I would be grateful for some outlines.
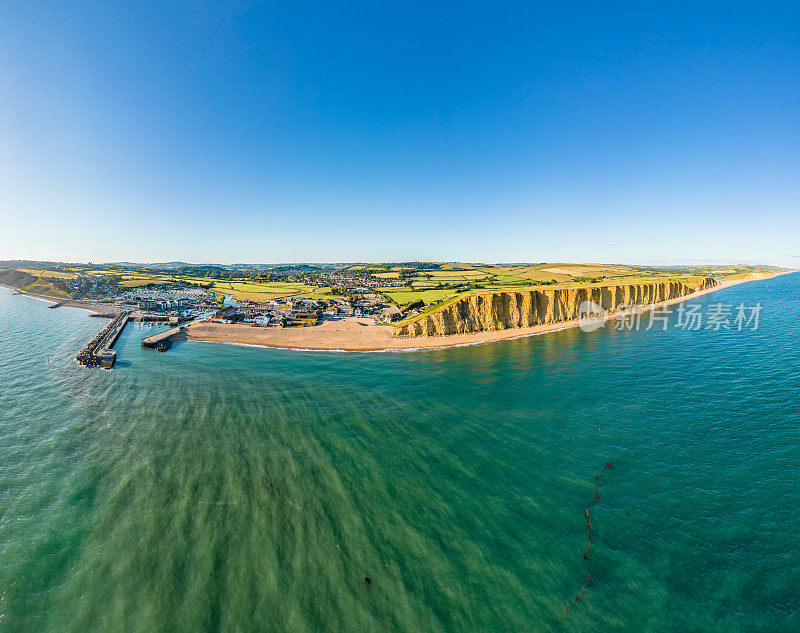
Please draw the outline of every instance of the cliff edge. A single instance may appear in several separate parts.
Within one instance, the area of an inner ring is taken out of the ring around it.
[[[592,302],[611,315],[623,308],[650,305],[690,295],[696,291],[717,287],[717,283],[711,276],[702,279],[695,289],[680,281],[661,281],[645,283],[576,288],[566,288],[523,291],[500,291],[464,296],[414,320],[396,327],[394,335],[400,337],[441,336],[530,327],[572,321],[586,315],[584,302]]]

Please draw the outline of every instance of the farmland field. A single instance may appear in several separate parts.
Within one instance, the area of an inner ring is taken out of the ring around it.
[[[215,282],[210,290],[220,293],[230,294],[233,300],[263,302],[284,297],[296,295],[306,295],[315,290],[321,290],[312,286],[296,283],[270,282],[242,282],[233,281],[229,282]]]
[[[27,273],[33,276],[55,278],[74,279],[79,275],[73,273],[48,270],[36,269],[18,268],[19,271]]]
[[[399,306],[405,306],[420,299],[426,303],[428,303],[449,297],[454,295],[454,290],[424,290],[418,291],[390,289],[380,290],[381,294],[389,299]]]
[[[124,277],[119,283],[120,288],[134,288],[153,283],[169,283],[173,280],[170,278],[144,277]]]

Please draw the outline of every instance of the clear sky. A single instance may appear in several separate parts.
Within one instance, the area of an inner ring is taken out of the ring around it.
[[[800,6],[795,2],[431,2],[207,2],[193,1],[38,2],[27,0],[0,4],[0,257],[86,261],[151,261],[238,262],[456,260],[460,261],[759,262],[800,267]]]

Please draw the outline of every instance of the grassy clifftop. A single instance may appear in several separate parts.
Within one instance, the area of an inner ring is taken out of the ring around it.
[[[469,269],[465,263],[460,270],[432,271],[431,279],[449,279],[451,275],[473,274],[469,282],[465,276],[460,283],[440,283],[435,287],[418,284],[421,274],[427,280],[428,270],[413,275],[410,287],[387,289],[381,293],[393,300],[402,308],[422,301],[422,307],[408,312],[405,318],[396,325],[401,326],[418,320],[462,298],[493,292],[513,292],[565,288],[588,288],[622,284],[638,284],[671,281],[679,282],[696,289],[706,277],[722,281],[746,278],[755,275],[773,275],[786,270],[777,267],[741,265],[731,266],[651,267],[617,265],[549,263],[551,264],[519,265],[475,266]],[[479,278],[474,275],[478,272],[484,275]]]
[[[12,287],[28,293],[49,296],[56,298],[70,298],[69,294],[56,287],[48,281],[47,277],[36,274],[41,271],[36,271],[24,269],[14,269],[10,270],[0,271],[0,284]]]

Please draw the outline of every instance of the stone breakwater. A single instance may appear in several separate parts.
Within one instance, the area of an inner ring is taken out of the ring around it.
[[[671,281],[613,285],[594,287],[492,292],[463,297],[415,320],[395,328],[395,337],[442,336],[531,327],[570,322],[586,315],[584,302],[593,302],[610,316],[621,309],[654,304],[687,296],[697,291],[716,287],[717,283],[712,277],[702,278],[696,289],[681,282]]]
[[[115,317],[100,333],[99,332],[75,358],[80,364],[91,367],[112,367],[116,359],[116,353],[111,349],[124,328],[129,318],[129,313],[125,312]]]

